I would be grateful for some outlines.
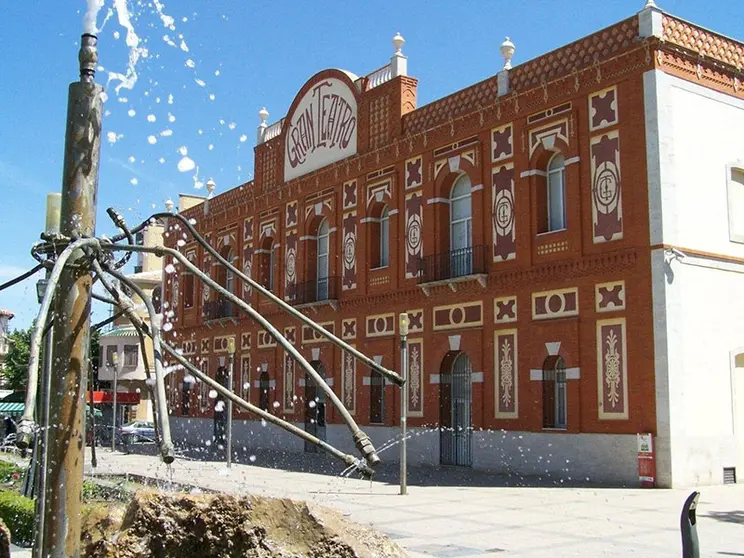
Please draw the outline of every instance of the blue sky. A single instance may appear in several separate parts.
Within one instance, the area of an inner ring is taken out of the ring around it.
[[[115,90],[117,79],[108,83],[99,196],[99,234],[112,232],[104,212],[112,204],[133,224],[182,192],[204,194],[194,183],[214,177],[218,193],[251,179],[258,110],[266,105],[272,122],[282,117],[302,84],[320,69],[339,66],[361,76],[387,63],[393,51],[391,39],[397,31],[407,39],[403,51],[409,58],[409,74],[419,79],[418,102],[420,106],[492,75],[502,67],[498,48],[507,34],[516,45],[515,65],[639,12],[644,0],[544,0],[528,2],[426,0],[401,2],[201,0],[166,0],[162,13],[173,18],[172,28],[167,28],[151,2],[128,2],[132,25],[147,53],[136,65],[138,78],[132,89]],[[45,193],[60,190],[68,83],[77,79],[77,53],[86,1],[62,0],[54,2],[5,1],[0,26],[0,53],[4,75],[0,83],[0,283],[33,265],[28,251],[43,227]],[[743,2],[695,2],[691,0],[658,0],[662,9],[715,31],[744,40],[739,24],[744,18]],[[109,72],[125,73],[130,53],[126,43],[126,31],[114,14],[100,31],[98,83],[107,84]],[[0,293],[0,305],[17,313],[12,327],[28,326],[38,310],[33,281]],[[178,172],[184,148],[200,171]],[[107,0],[98,18],[99,27],[115,0]]]

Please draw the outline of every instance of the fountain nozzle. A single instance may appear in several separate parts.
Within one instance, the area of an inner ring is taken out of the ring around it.
[[[28,449],[31,445],[34,437],[34,422],[26,420],[21,420],[18,425],[17,431],[16,444],[17,447],[22,450]]]
[[[353,439],[356,447],[360,452],[364,458],[368,466],[373,469],[378,465],[381,461],[370,439],[365,433],[360,430],[353,435]]]
[[[82,82],[93,82],[95,76],[95,72],[98,61],[97,40],[97,36],[89,33],[84,33],[81,38],[81,47],[78,55],[80,66],[80,77]]]

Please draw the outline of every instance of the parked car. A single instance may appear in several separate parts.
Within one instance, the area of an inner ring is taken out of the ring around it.
[[[154,423],[143,421],[134,421],[120,427],[120,435],[125,444],[129,444],[139,441],[154,441],[155,437],[155,430]]]

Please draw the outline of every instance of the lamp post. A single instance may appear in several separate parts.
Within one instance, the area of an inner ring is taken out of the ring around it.
[[[232,431],[233,409],[233,402],[228,397],[227,402],[226,442],[226,454],[227,452],[226,464],[229,469],[231,466]],[[233,390],[234,378],[234,357],[236,349],[235,344],[235,340],[232,336],[228,341],[228,352],[229,356],[228,371],[228,389]]]
[[[401,389],[401,421],[400,419],[401,431],[400,466],[400,495],[407,495],[407,410],[408,394],[407,373],[407,339],[409,323],[409,319],[408,314],[404,312],[399,315],[399,328],[401,339],[401,375],[403,382]]]
[[[114,372],[113,397],[112,433],[112,451],[115,451],[116,447],[116,433],[117,411],[117,402],[118,380],[118,346],[117,349],[112,356],[112,361]]]

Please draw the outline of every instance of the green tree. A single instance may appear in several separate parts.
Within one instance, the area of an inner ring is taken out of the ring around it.
[[[25,390],[27,385],[28,365],[29,360],[31,336],[35,326],[33,325],[26,329],[16,329],[8,335],[10,342],[10,347],[5,362],[4,374],[6,382],[6,388],[14,390]]]

